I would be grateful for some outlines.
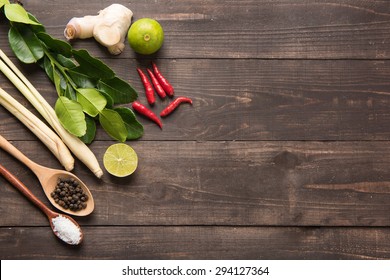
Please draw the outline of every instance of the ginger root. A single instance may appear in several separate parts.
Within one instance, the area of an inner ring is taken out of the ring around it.
[[[129,28],[130,27],[133,14],[131,10],[120,4],[113,4],[102,10],[95,16],[73,17],[68,23],[64,31],[64,35],[67,40],[77,39],[78,38],[82,39],[94,37],[97,42],[108,48],[109,52],[114,55],[119,55],[124,50],[125,46],[124,42]]]

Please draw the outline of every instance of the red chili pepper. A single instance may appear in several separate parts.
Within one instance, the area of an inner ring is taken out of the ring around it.
[[[147,69],[148,73],[150,77],[154,87],[157,93],[162,99],[166,97],[166,94],[164,90],[157,79],[153,73],[150,69]]]
[[[168,82],[158,69],[156,64],[152,62],[152,65],[154,73],[161,86],[162,86],[167,95],[171,97],[174,95],[174,90],[170,83]]]
[[[152,105],[155,103],[155,99],[153,86],[152,85],[147,77],[143,71],[139,68],[137,68],[137,70],[138,72],[144,87],[145,91],[146,98],[149,104]]]
[[[169,104],[168,105],[160,114],[161,117],[164,117],[168,115],[173,111],[182,103],[188,103],[192,104],[192,100],[190,98],[186,97],[178,97]]]
[[[151,120],[154,121],[162,130],[162,123],[160,119],[155,115],[153,111],[152,111],[148,108],[142,104],[137,101],[134,101],[132,104],[132,108],[137,112],[147,117]]]

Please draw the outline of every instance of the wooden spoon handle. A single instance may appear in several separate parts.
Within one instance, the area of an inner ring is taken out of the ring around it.
[[[51,210],[36,197],[20,180],[3,166],[0,163],[0,174],[6,179],[17,189],[25,196],[35,205],[41,210],[49,217],[53,216],[54,212]]]
[[[10,143],[10,142],[0,135],[0,148],[1,148],[10,154],[23,163],[28,167],[35,173],[35,172],[39,171],[40,167],[39,165],[31,160],[27,157],[20,151]]]

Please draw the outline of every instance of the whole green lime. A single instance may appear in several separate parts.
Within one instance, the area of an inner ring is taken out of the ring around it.
[[[158,51],[161,47],[163,43],[164,39],[164,32],[161,26],[156,20],[148,18],[143,18],[134,22],[131,26],[128,32],[128,41],[132,49],[136,52],[140,54],[147,55],[152,54]]]

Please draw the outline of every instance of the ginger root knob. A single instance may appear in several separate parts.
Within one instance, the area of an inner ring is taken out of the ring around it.
[[[97,13],[99,14],[95,16],[73,17],[68,23],[64,31],[64,35],[67,40],[82,39],[94,37],[97,42],[108,48],[108,50],[111,54],[116,55],[120,54],[124,49],[125,45],[124,43],[127,32],[131,24],[133,14],[131,10],[120,4],[113,4]]]

